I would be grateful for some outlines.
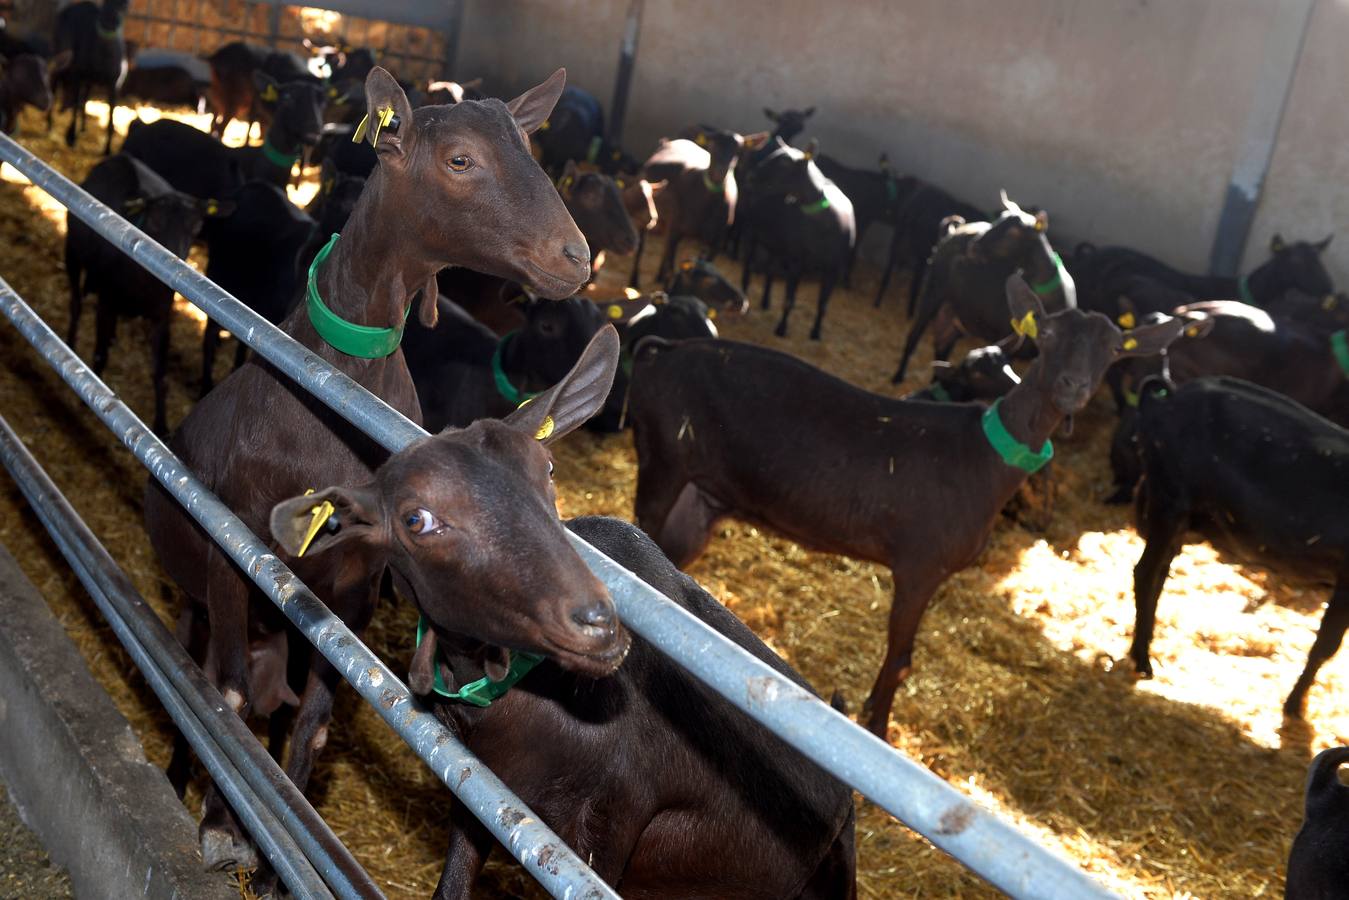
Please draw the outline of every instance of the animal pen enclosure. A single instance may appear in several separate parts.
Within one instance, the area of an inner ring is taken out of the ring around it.
[[[1061,440],[1060,519],[1044,531],[1022,521],[1001,524],[984,565],[951,581],[926,619],[918,674],[898,702],[890,739],[910,756],[1121,894],[1151,897],[1277,892],[1279,859],[1291,814],[1283,801],[1301,777],[1297,735],[1282,744],[1261,701],[1295,663],[1308,632],[1317,605],[1315,587],[1230,564],[1206,546],[1191,548],[1177,563],[1178,594],[1222,593],[1222,615],[1173,600],[1173,635],[1158,646],[1169,667],[1154,686],[1125,687],[1111,658],[1121,655],[1129,608],[1123,587],[1139,543],[1121,512],[1098,507],[1101,401],[1081,417],[1084,434]],[[873,566],[812,553],[741,522],[725,526],[694,574],[826,692],[838,686],[855,712],[875,649],[889,575]],[[321,767],[318,809],[390,896],[424,896],[434,883],[448,797],[415,757],[383,728],[375,711],[348,698],[337,714],[355,723]],[[127,534],[126,520],[137,516],[140,469],[123,461],[120,447],[11,332],[0,337],[6,359],[22,361],[0,376],[0,407],[115,554],[153,606],[161,579],[140,536]],[[430,16],[397,25],[358,17],[375,5],[354,3],[340,19],[279,4],[158,0],[132,3],[127,38],[202,54],[231,39],[246,39],[293,49],[323,23],[328,37],[383,48],[387,60],[419,79],[454,75],[456,4],[405,4]],[[157,760],[165,755],[166,721],[19,500],[8,491],[0,537],[21,550],[104,680],[111,685]],[[860,895],[874,899],[912,892],[979,896],[990,889],[869,802],[859,813]],[[0,257],[0,273],[48,322],[60,322],[62,287],[31,262],[58,265],[59,208],[10,171],[0,200],[0,233],[10,238]],[[872,390],[895,393],[884,381],[903,327],[898,318],[873,315],[862,296],[875,279],[861,271],[859,290],[842,295],[832,344],[786,343],[795,353]],[[629,517],[634,465],[630,444],[577,435],[559,454],[560,505],[570,515],[595,512]],[[1344,657],[1326,671],[1314,708],[1319,728],[1305,743],[1345,742]],[[489,44],[503,35],[475,30],[474,16],[510,15],[469,4],[464,33],[479,38],[461,75],[487,75],[492,95],[508,95],[517,71],[492,65]],[[414,620],[405,606],[374,628],[368,640],[394,680],[410,653]],[[87,142],[71,152],[34,133],[36,118],[28,117],[22,142],[76,181],[92,162]],[[145,409],[135,367],[116,359],[106,379],[137,410]],[[488,882],[493,896],[532,896],[538,891],[499,867]],[[774,342],[764,321],[721,322],[727,336],[764,343]],[[606,99],[614,54],[609,46],[593,60],[593,90]],[[174,342],[187,345],[203,327],[180,301]],[[175,419],[188,407],[188,390],[174,388]],[[89,446],[103,472],[86,471]],[[1213,756],[1225,759],[1230,769],[1214,775]],[[1229,684],[1214,669],[1235,664]],[[834,727],[834,715],[818,711],[824,729]],[[711,670],[735,664],[713,654]],[[847,746],[821,730],[821,743]]]

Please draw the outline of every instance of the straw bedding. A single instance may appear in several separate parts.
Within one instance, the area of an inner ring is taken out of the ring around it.
[[[1349,740],[1349,651],[1327,665],[1310,695],[1307,725],[1283,724],[1279,708],[1305,660],[1328,592],[1327,587],[1234,564],[1204,544],[1190,545],[1176,561],[1160,604],[1153,681],[1135,683],[1125,656],[1133,621],[1131,570],[1142,548],[1127,508],[1104,507],[1111,411],[1100,397],[1057,446],[1054,511],[1045,530],[1033,530],[1035,515],[1001,521],[980,564],[951,578],[938,593],[921,626],[912,676],[897,696],[889,737],[892,744],[1129,897],[1281,896],[1286,850],[1300,820],[1302,780],[1311,753]],[[856,711],[881,657],[892,578],[882,567],[817,553],[743,523],[726,522],[691,573],[826,694],[837,688]],[[392,898],[426,897],[436,883],[445,845],[450,795],[350,691],[341,692],[332,739],[315,774],[312,794],[320,811]],[[174,602],[141,529],[142,469],[10,328],[0,326],[0,409],[161,614],[171,618]],[[157,763],[167,763],[172,735],[166,717],[8,479],[0,478],[0,539],[17,556]],[[885,393],[905,328],[898,289],[879,312],[869,305],[876,273],[864,268],[853,291],[836,292],[820,344],[806,340],[815,288],[803,289],[789,340],[772,337],[777,311],[718,321],[724,336],[783,347],[854,383]],[[69,298],[62,266],[64,212],[7,168],[0,183],[0,273],[64,336]],[[992,896],[997,893],[871,804],[859,800],[858,875],[860,896]],[[557,448],[560,505],[565,516],[600,513],[630,518],[637,466],[629,437],[578,433]],[[199,383],[201,316],[180,300],[173,328],[169,397],[170,424],[187,414]],[[105,379],[143,417],[153,409],[144,323],[125,321]],[[23,117],[20,140],[74,178],[81,178],[98,159],[97,127],[69,152],[31,111]],[[380,610],[367,640],[397,668],[409,660],[415,613],[406,607]],[[513,864],[495,861],[479,888],[484,897],[541,896]],[[86,360],[92,355],[93,316],[87,308],[77,349]],[[622,280],[612,271],[600,291],[611,296]],[[224,352],[216,377],[225,375],[233,354]]]

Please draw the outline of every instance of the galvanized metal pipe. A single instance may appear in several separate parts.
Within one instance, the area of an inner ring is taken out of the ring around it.
[[[93,599],[167,712],[197,753],[215,783],[239,815],[246,829],[294,895],[315,900],[330,900],[333,896],[291,835],[271,811],[264,795],[260,796],[217,741],[216,735],[199,717],[123,615],[125,604],[115,601],[124,590],[125,574],[104,553],[90,553],[88,529],[5,421],[0,416],[0,459]],[[96,539],[93,546],[103,549]]]
[[[208,490],[5,282],[0,278],[0,310],[62,378],[245,573],[377,711],[460,800],[549,892],[567,900],[596,900],[619,897],[434,716],[420,707],[402,681],[350,631],[225,505]]]
[[[1033,841],[1000,818],[977,806],[958,790],[798,688],[573,534],[572,543],[613,593],[620,619],[697,677],[701,678],[818,764],[858,790],[997,887],[1015,897],[1106,897],[1113,896],[1070,862]],[[222,323],[247,312],[240,303],[9,139],[0,135],[0,158],[12,163],[94,228]],[[266,328],[232,329],[239,338],[388,450],[395,453],[427,433],[264,321]]]
[[[172,688],[199,722],[205,724],[233,768],[243,775],[250,789],[287,832],[338,898],[345,900],[381,900],[383,893],[258,741],[245,723],[235,714],[110,555],[0,416],[0,457],[73,566],[91,573],[103,597],[100,608],[107,606],[132,630],[137,644],[152,657],[158,670],[166,674]]]

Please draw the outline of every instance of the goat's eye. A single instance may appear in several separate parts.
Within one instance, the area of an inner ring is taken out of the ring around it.
[[[449,168],[455,172],[463,172],[468,170],[474,166],[471,157],[460,155],[449,159],[448,164]]]
[[[550,479],[553,477],[554,471],[554,463],[550,458],[548,461],[548,472]]]
[[[442,522],[432,513],[428,509],[419,508],[405,515],[405,525],[411,533],[419,535],[432,533],[444,527]]]

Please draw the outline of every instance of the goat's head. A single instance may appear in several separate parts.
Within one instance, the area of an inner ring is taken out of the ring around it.
[[[256,95],[262,106],[269,111],[273,123],[272,128],[280,133],[286,142],[292,141],[309,146],[317,145],[322,135],[324,110],[329,99],[328,89],[320,82],[309,80],[297,80],[280,83],[262,70],[256,70],[253,76]]]
[[[557,512],[548,445],[581,425],[604,405],[619,359],[619,340],[612,327],[597,334],[566,378],[501,420],[485,420],[423,439],[390,458],[365,485],[328,488],[278,503],[270,516],[272,536],[291,556],[319,557],[345,545],[359,544],[389,567],[398,591],[416,603],[429,625],[432,639],[423,641],[413,668],[413,689],[428,692],[436,644],[480,659],[491,677],[504,677],[512,651],[548,655],[565,668],[597,678],[612,673],[625,657],[631,639],[618,620],[609,594],[572,547]],[[311,536],[314,509],[332,503],[333,515]]]
[[[688,129],[688,138],[707,151],[710,157],[709,168],[707,178],[715,183],[721,182],[734,167],[743,154],[751,152],[763,146],[769,139],[768,131],[749,135],[742,135],[736,132],[704,125],[700,125],[695,129]]]
[[[1019,338],[1032,340],[1040,353],[1025,379],[1048,392],[1050,401],[1061,414],[1072,415],[1082,410],[1097,390],[1106,371],[1114,362],[1125,358],[1158,354],[1183,333],[1188,322],[1179,317],[1122,331],[1103,314],[1070,308],[1048,315],[1038,295],[1015,273],[1005,283],[1013,330]]]
[[[507,103],[494,99],[412,109],[401,87],[385,69],[376,66],[366,80],[366,103],[369,114],[366,137],[373,142],[380,161],[363,200],[389,219],[374,226],[397,228],[404,237],[405,250],[430,267],[461,266],[528,285],[543,297],[560,298],[572,295],[590,277],[590,253],[585,241],[550,180],[531,156],[527,136],[546,120],[565,82],[565,70],[558,69],[548,80]]]
[[[991,345],[970,350],[958,365],[933,361],[933,381],[943,386],[953,401],[991,400],[1006,394],[1020,382],[1020,378],[1012,368],[1008,357],[1001,346]]]
[[[1297,241],[1288,244],[1279,234],[1275,234],[1270,243],[1271,258],[1262,267],[1272,267],[1275,276],[1271,280],[1279,291],[1294,289],[1315,297],[1323,297],[1332,293],[1334,289],[1331,279],[1322,262],[1322,256],[1333,238],[1333,234],[1318,242]]]
[[[748,312],[748,301],[744,293],[722,274],[710,261],[701,258],[682,261],[665,291],[671,296],[695,296],[713,310],[738,314]]]
[[[638,234],[625,206],[623,195],[612,177],[595,172],[581,172],[573,161],[568,160],[557,186],[567,208],[586,240],[592,252],[606,250],[622,255],[632,254],[637,248]]]
[[[775,124],[773,135],[781,137],[784,141],[789,143],[804,130],[807,121],[815,112],[814,106],[801,110],[787,109],[779,112],[765,106],[763,111],[766,117]]]
[[[1038,252],[1052,253],[1047,238],[1049,222],[1048,214],[1042,210],[1033,214],[1024,210],[1001,192],[1003,211],[988,227],[971,242],[969,252],[974,258],[984,260],[999,259],[1024,268],[1028,264],[1032,255]]]

